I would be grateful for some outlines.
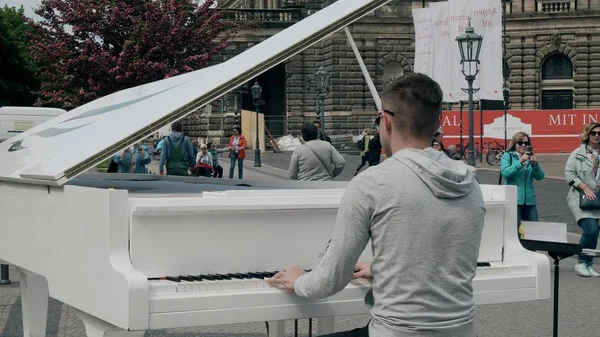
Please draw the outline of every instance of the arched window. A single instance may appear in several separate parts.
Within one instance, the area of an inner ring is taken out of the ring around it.
[[[565,55],[561,53],[556,53],[547,57],[542,66],[542,80],[555,79],[571,79],[573,76],[573,69],[572,64],[569,58]]]
[[[395,79],[401,77],[403,74],[403,69],[401,64],[397,62],[390,62],[386,64],[385,65],[383,69],[383,74],[382,78],[384,86]]]

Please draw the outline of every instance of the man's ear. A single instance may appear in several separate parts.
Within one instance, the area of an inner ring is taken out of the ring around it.
[[[388,133],[391,132],[393,121],[394,123],[393,117],[389,114],[384,112],[382,115],[382,126]]]

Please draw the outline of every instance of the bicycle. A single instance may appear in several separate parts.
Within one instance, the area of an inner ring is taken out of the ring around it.
[[[470,152],[467,143],[467,147],[463,146],[462,141],[460,144],[456,144],[456,152],[460,154],[460,158],[464,161],[468,163]],[[481,154],[479,150],[478,142],[474,142],[474,156],[475,160],[478,158],[480,158]]]
[[[498,166],[500,163],[502,157],[506,151],[505,150],[504,146],[503,146],[497,142],[499,141],[493,141],[497,144],[495,148],[491,148],[486,154],[486,162],[490,165],[494,166]]]

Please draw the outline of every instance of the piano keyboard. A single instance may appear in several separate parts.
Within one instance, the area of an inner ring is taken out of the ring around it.
[[[268,284],[264,279],[273,277],[278,271],[271,272],[259,272],[239,273],[217,274],[195,275],[179,276],[168,276],[160,278],[149,278],[150,295],[170,294],[179,293],[191,293],[221,291],[236,291],[268,289],[272,289],[277,287]],[[511,273],[511,267],[499,263],[486,266],[482,266],[478,267],[476,276],[481,277]],[[371,284],[371,280],[363,279],[352,280],[351,284],[356,285],[363,286]],[[310,270],[305,271],[310,273]]]
[[[179,276],[170,276],[149,279],[149,283],[150,295],[172,294],[179,293],[192,293],[222,291],[235,291],[254,290],[278,288],[267,283],[264,279],[273,277],[278,271],[272,272],[260,272],[240,273],[218,274],[195,275]],[[365,279],[352,280],[352,284],[362,286],[371,284],[372,281]]]
[[[272,286],[266,283],[263,279],[273,277],[278,271],[272,272],[262,272],[240,273],[195,275],[179,276],[169,276],[157,279],[150,279],[149,282],[151,289],[151,294],[174,293],[187,293],[192,292],[215,291],[237,290],[256,289],[272,288]]]

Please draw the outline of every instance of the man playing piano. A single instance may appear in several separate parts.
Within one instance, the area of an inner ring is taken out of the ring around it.
[[[307,274],[299,267],[293,267],[278,273],[267,281],[271,284],[293,289],[298,296],[315,298],[328,297],[340,291],[354,278],[372,278],[372,288],[364,299],[371,309],[372,319],[366,327],[335,334],[339,336],[415,337],[420,336],[473,337],[477,335],[472,281],[475,275],[485,213],[482,192],[477,182],[475,169],[460,161],[456,161],[430,147],[432,136],[438,128],[443,95],[440,86],[426,75],[410,72],[387,85],[382,96],[383,111],[379,112],[375,120],[380,130],[381,143],[389,159],[357,176],[348,184],[339,208],[331,245],[317,267]],[[370,238],[372,242],[373,263],[357,263]]]

